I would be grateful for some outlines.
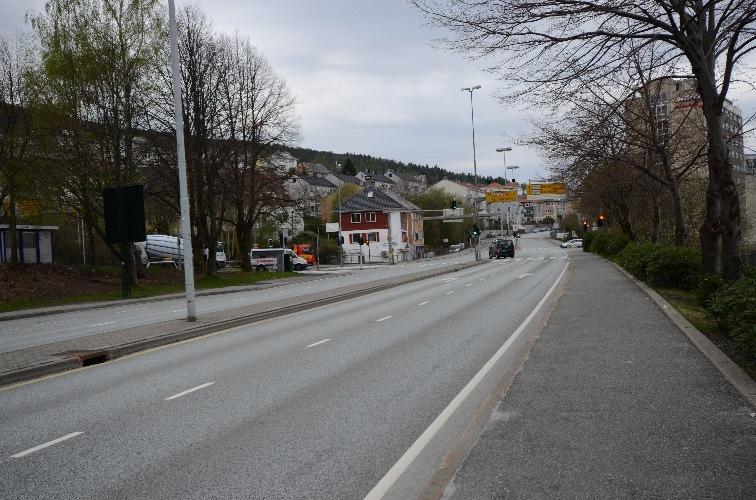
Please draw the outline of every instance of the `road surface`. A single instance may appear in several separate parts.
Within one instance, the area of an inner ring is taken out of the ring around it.
[[[105,497],[224,498],[358,498],[366,495],[512,334],[549,290],[567,266],[567,252],[541,239],[522,238],[516,259],[495,260],[473,268],[169,346],[0,391],[0,498]]]

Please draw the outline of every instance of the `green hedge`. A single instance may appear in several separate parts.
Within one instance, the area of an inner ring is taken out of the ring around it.
[[[717,292],[713,294],[708,307],[716,319],[721,329],[727,332],[738,344],[747,357],[750,363],[756,362],[756,278],[751,277],[721,286]]]
[[[605,231],[592,231],[587,233],[583,237],[583,247],[584,251],[590,251],[606,256],[614,256],[624,249],[627,244],[630,243],[630,239],[624,234]]]
[[[688,247],[668,245],[655,245],[648,243],[633,243],[627,244],[617,256],[617,262],[631,273],[640,279],[659,286],[672,287],[684,289],[690,289],[698,284],[698,271],[701,265],[701,259],[700,252],[695,249]]]

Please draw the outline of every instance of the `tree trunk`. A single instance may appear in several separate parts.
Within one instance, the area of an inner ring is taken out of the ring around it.
[[[657,244],[659,242],[661,230],[661,201],[659,191],[652,194],[653,202],[652,229],[650,240],[653,244]]]
[[[238,250],[240,255],[241,267],[243,271],[251,271],[251,261],[249,253],[250,251],[250,232],[246,231],[243,223],[238,223],[235,225],[236,231],[236,238]]]
[[[685,216],[682,197],[680,191],[679,184],[675,182],[671,185],[670,190],[672,195],[674,215],[675,225],[675,245],[684,245],[688,238],[688,231]]]
[[[88,248],[88,254],[89,260],[88,264],[91,266],[96,266],[96,257],[95,250],[96,246],[95,233],[93,228],[91,225],[87,225],[87,230]]]
[[[8,212],[9,220],[10,250],[10,261],[11,265],[16,265],[19,263],[18,252],[18,244],[19,246],[17,227],[17,220],[15,196],[14,190],[11,184],[9,188],[10,193],[9,196],[9,208]]]

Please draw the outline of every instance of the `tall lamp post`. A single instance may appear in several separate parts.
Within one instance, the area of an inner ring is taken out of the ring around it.
[[[341,201],[340,197],[341,193],[341,188],[346,184],[342,182],[341,186],[339,186],[337,190],[338,218],[338,225],[337,242],[339,250],[339,262],[340,266],[343,266],[343,247],[341,241]],[[337,170],[337,175],[341,170],[341,165],[337,160],[336,164]]]
[[[182,103],[181,98],[181,89],[179,80],[180,70],[178,53],[176,20],[174,0],[169,0],[169,20],[172,73],[172,81],[174,104],[175,124],[177,148],[177,157],[179,180],[181,223],[181,228],[183,240],[183,259],[184,269],[187,321],[196,321],[196,312],[193,261],[187,181]]]
[[[477,191],[477,171],[476,154],[475,141],[474,118],[473,95],[474,91],[480,89],[481,85],[477,85],[470,87],[461,89],[461,91],[466,91],[470,93],[471,113],[472,135],[473,154],[474,172],[474,189],[473,194],[474,216],[474,225],[478,228],[479,219],[477,199],[478,194]],[[476,234],[475,245],[475,260],[480,261],[479,237]]]

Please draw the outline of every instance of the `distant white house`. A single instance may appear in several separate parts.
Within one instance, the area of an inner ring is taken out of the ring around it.
[[[376,173],[364,172],[361,171],[357,173],[356,177],[360,179],[364,183],[375,185],[381,189],[397,190],[397,185],[395,181],[381,174]]]

